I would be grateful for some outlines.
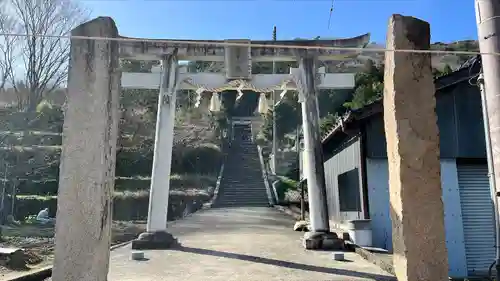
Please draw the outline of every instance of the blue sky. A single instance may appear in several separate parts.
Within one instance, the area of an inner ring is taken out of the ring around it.
[[[112,1],[94,0],[83,0],[84,4],[91,8],[93,16],[111,16],[117,23],[121,35],[135,37],[186,39],[234,39],[238,38],[261,39],[271,39],[273,25],[277,26],[278,39],[311,38],[316,36],[329,37],[351,37],[370,32],[373,41],[384,43],[388,18],[395,13],[418,17],[431,23],[432,41],[451,42],[451,41],[477,38],[473,0],[334,0],[334,9],[329,29],[328,22],[331,0],[248,0],[244,1],[230,0],[221,1],[209,0],[200,1],[188,0],[179,1],[169,0],[116,0]]]

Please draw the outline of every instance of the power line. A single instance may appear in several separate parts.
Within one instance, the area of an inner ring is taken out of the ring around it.
[[[460,51],[434,50],[391,49],[383,48],[344,47],[314,45],[310,46],[287,44],[266,44],[231,42],[204,40],[181,40],[159,39],[136,38],[124,37],[109,37],[87,36],[55,35],[29,34],[11,33],[0,33],[0,36],[33,37],[58,39],[79,40],[113,41],[127,43],[147,43],[164,44],[201,45],[206,46],[206,45],[223,47],[227,46],[242,47],[269,48],[292,49],[313,50],[336,51],[350,51],[364,53],[396,52],[403,53],[437,54],[444,55],[448,54],[461,55],[491,55],[500,56],[500,53],[492,52]]]

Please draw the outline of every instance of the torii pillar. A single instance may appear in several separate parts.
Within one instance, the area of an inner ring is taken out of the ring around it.
[[[147,224],[147,229],[145,233],[140,234],[138,238],[132,242],[132,249],[167,249],[176,244],[177,240],[166,230],[168,217],[169,191],[174,133],[176,102],[176,96],[178,80],[178,63],[176,51],[162,59],[162,72],[158,105],[153,162]]]
[[[437,124],[435,92],[434,81],[431,69],[431,54],[400,52],[386,52],[385,57],[384,98],[384,118],[389,170],[389,186],[394,256],[394,270],[398,281],[448,281],[448,257],[445,239],[444,216],[440,171],[440,159],[439,132]],[[387,36],[387,48],[395,50],[430,50],[430,27],[428,23],[412,17],[393,15],[390,20]]]
[[[299,102],[301,103],[303,127],[304,149],[304,172],[307,183],[309,202],[310,224],[310,232],[306,232],[303,240],[303,244],[306,249],[313,249],[334,248],[341,247],[342,244],[335,233],[330,232],[325,178],[321,140],[319,121],[319,108],[317,96],[316,65],[317,57],[315,51],[305,50],[296,50],[299,63],[299,68],[297,72],[292,74],[299,91]]]

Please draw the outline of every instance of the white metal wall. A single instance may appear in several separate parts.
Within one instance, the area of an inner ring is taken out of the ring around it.
[[[462,210],[460,204],[460,196],[457,172],[457,166],[454,159],[441,159],[441,175],[443,195],[446,236],[446,243],[448,251],[449,263],[449,274],[453,277],[462,277],[467,276],[466,257],[464,243],[464,234],[462,224]],[[368,189],[369,207],[374,246],[392,251],[392,228],[390,215],[390,211],[388,175],[388,166],[387,159],[369,159],[366,160],[366,168]]]
[[[328,210],[330,219],[331,220],[337,223],[349,220],[364,219],[364,207],[362,201],[363,196],[362,191],[362,180],[361,175],[359,172],[360,212],[352,212],[340,211],[338,181],[338,176],[344,173],[357,168],[360,172],[361,160],[360,151],[360,139],[357,137],[350,142],[340,151],[324,163],[325,175],[325,180],[327,191]]]
[[[482,275],[487,273],[489,267],[495,258],[495,249],[494,212],[489,185],[487,165],[458,165],[458,180],[460,188],[460,194],[463,222],[464,240],[467,263],[468,275]]]

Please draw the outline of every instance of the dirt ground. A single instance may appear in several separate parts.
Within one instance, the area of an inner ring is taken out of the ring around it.
[[[2,240],[0,243],[0,247],[13,248],[20,248],[24,249],[24,262],[25,266],[17,267],[11,266],[9,257],[0,255],[0,278],[5,275],[14,271],[20,271],[47,266],[53,261],[54,239],[54,231],[53,227],[28,226],[11,227],[7,226],[2,226]],[[144,221],[132,221],[128,222],[120,221],[113,221],[112,245],[114,245],[129,241],[133,239],[142,232],[145,231],[146,225]]]

